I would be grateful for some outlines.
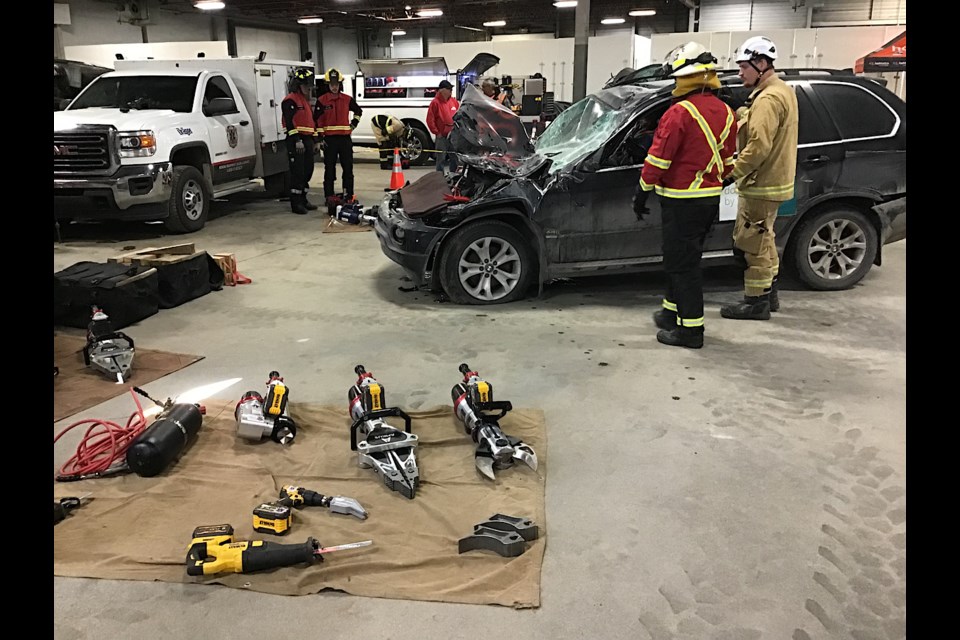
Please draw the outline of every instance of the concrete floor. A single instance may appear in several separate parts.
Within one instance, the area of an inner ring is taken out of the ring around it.
[[[389,389],[392,403],[410,409],[446,404],[457,364],[467,360],[497,385],[501,399],[545,410],[549,433],[546,539],[541,608],[532,610],[363,598],[333,592],[293,599],[212,586],[55,578],[55,637],[64,640],[116,638],[231,638],[456,639],[494,632],[527,639],[587,638],[756,640],[821,638],[890,639],[905,638],[905,279],[906,241],[885,247],[884,262],[852,290],[834,293],[792,290],[781,293],[783,309],[770,323],[721,320],[718,305],[739,298],[738,274],[722,268],[707,271],[707,339],[700,352],[658,345],[650,315],[659,305],[659,275],[591,278],[553,284],[537,299],[484,308],[438,303],[426,293],[400,291],[402,271],[382,255],[374,233],[322,234],[320,215],[296,216],[283,204],[243,193],[215,206],[216,219],[189,238],[165,237],[158,225],[71,225],[54,248],[54,270],[81,260],[103,260],[125,249],[188,240],[210,252],[232,252],[254,284],[223,289],[124,329],[141,347],[205,355],[200,362],[148,385],[161,398],[210,381],[236,377],[259,381],[270,367],[282,370],[298,401],[344,405],[356,362],[364,362]],[[357,166],[358,196],[367,204],[377,202],[390,175],[365,162]],[[125,419],[133,408],[126,394],[53,426],[56,430],[81,417]],[[75,450],[76,438],[54,446],[56,466]]]

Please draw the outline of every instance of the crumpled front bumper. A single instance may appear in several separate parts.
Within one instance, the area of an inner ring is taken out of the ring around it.
[[[172,174],[170,162],[143,165],[123,166],[110,176],[55,175],[53,183],[55,208],[60,213],[74,213],[83,209],[124,211],[136,205],[163,205],[169,200],[172,187]]]
[[[383,199],[377,211],[377,219],[374,225],[383,253],[390,259],[401,266],[417,287],[429,286],[433,285],[433,254],[437,244],[447,229],[427,225],[420,220],[407,217],[403,211],[394,206],[393,194],[389,193]]]

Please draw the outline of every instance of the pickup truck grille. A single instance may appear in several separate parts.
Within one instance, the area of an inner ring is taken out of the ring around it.
[[[110,141],[112,136],[110,127],[92,127],[66,132],[54,132],[54,174],[95,173],[109,173],[113,165]]]

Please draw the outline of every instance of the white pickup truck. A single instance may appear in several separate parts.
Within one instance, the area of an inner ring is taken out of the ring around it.
[[[283,193],[289,184],[289,164],[284,143],[285,135],[279,106],[287,92],[287,82],[297,68],[313,68],[310,63],[239,58],[199,59],[117,61],[115,71],[101,75],[89,85],[62,111],[54,112],[54,208],[56,219],[92,219],[163,220],[170,231],[177,233],[195,232],[205,226],[213,199],[247,189],[260,189],[259,178],[267,192]]]

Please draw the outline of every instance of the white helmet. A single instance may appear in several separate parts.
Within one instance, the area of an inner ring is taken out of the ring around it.
[[[747,39],[736,51],[735,58],[736,63],[753,61],[759,56],[764,56],[773,62],[777,57],[777,50],[773,41],[766,37],[762,36],[755,36]]]
[[[703,45],[692,41],[675,48],[667,54],[664,66],[665,72],[671,77],[679,77],[692,75],[716,69],[717,60]]]

